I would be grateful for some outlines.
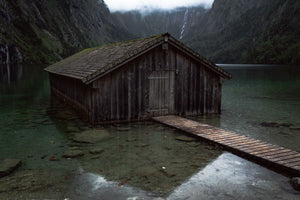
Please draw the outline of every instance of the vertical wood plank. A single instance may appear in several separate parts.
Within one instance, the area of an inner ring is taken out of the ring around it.
[[[138,68],[138,95],[137,94],[138,98],[138,119],[142,119],[143,114],[142,113],[142,99],[144,96],[142,94],[142,81],[145,81],[143,80],[142,79],[142,69],[143,67],[147,67],[146,62],[145,64],[145,59],[144,61],[144,65],[143,63],[139,63]]]
[[[175,105],[173,104],[175,104],[174,100],[175,101],[174,93],[175,87],[175,74],[174,70],[170,71],[169,72],[170,81],[169,84],[170,82],[169,87],[170,94],[169,105],[169,113],[171,114],[175,114],[174,110]]]
[[[115,103],[116,111],[116,120],[120,120],[121,119],[120,116],[120,103],[119,99],[120,97],[119,86],[120,74],[118,73],[116,73],[114,78],[116,79],[115,88],[116,92],[115,93],[116,105]]]

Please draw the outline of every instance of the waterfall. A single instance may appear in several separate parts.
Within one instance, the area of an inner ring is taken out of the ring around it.
[[[10,60],[9,57],[9,51],[7,43],[6,46],[6,64],[8,64]]]
[[[9,49],[7,43],[6,46],[6,60],[7,74],[7,83],[10,84],[10,69],[9,60],[10,62],[9,55]]]
[[[180,41],[183,37],[183,36],[187,22],[188,18],[188,11],[189,11],[187,7],[184,15],[183,25],[181,29],[180,38],[179,37]]]
[[[7,72],[7,83],[10,84],[10,67],[9,63],[6,64]]]

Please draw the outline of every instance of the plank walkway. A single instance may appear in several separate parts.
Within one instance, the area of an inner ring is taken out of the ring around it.
[[[230,151],[241,156],[265,166],[269,168],[284,174],[294,176],[300,176],[300,152],[295,151],[268,143],[242,135],[233,132],[227,131],[208,125],[184,118],[177,116],[170,115],[166,116],[153,117],[154,120],[163,124],[170,126],[201,138],[207,141],[215,143],[224,147]]]

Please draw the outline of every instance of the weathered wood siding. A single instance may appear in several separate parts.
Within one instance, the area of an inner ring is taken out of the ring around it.
[[[180,52],[175,52],[175,64],[177,72],[176,80],[175,101],[175,108],[179,115],[195,115],[213,113],[220,113],[221,99],[221,91],[220,76]]]
[[[93,116],[91,110],[92,110],[91,103],[91,94],[92,89],[87,85],[84,84],[79,80],[71,78],[53,74],[50,74],[49,76],[51,88],[51,92],[65,101],[66,101],[88,117],[91,121],[93,121],[92,116]]]
[[[110,73],[98,79],[92,83],[92,106],[93,118],[96,122],[116,120],[124,120],[143,119],[148,118],[155,114],[149,108],[149,103],[153,105],[153,100],[149,100],[149,94],[153,95],[153,91],[149,91],[151,80],[151,74],[156,71],[159,73],[171,74],[175,75],[173,83],[169,82],[174,87],[174,91],[172,95],[173,100],[173,105],[169,106],[168,112],[161,112],[160,114],[198,115],[212,113],[220,113],[221,97],[221,91],[220,76],[206,67],[203,66],[195,60],[174,47],[165,45],[158,47],[139,57]],[[81,94],[88,98],[84,93]]]
[[[159,115],[157,116],[163,115],[174,112],[174,99],[175,75],[174,70],[161,70],[157,71],[154,71],[150,74],[148,78],[149,86],[149,98],[148,111],[151,116],[154,116]]]

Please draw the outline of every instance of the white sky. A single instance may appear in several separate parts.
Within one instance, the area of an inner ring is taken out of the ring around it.
[[[211,7],[212,4],[214,0],[104,0],[107,5],[112,12],[117,11],[139,10],[160,9],[172,9],[177,7],[190,6],[194,6],[202,4],[203,5],[207,8]]]

